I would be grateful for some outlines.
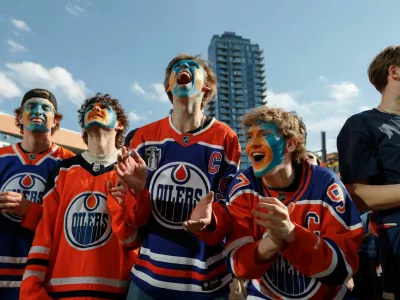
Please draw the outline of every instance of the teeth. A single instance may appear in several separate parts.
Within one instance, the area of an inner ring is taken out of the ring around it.
[[[264,154],[263,153],[259,153],[257,152],[252,154],[253,157],[258,156],[264,156]]]
[[[43,123],[43,120],[41,119],[35,118],[31,120],[34,122],[37,123]]]

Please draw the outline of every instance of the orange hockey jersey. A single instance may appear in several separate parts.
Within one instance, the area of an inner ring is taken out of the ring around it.
[[[114,170],[114,164],[104,165],[88,162],[82,154],[73,158],[63,161],[59,169],[52,173],[47,184],[43,217],[38,227],[32,247],[29,253],[27,265],[21,287],[21,299],[108,299],[125,299],[129,284],[130,256],[132,252],[128,248],[134,247],[137,229],[132,224],[132,217],[127,222],[127,213],[124,205],[120,205],[107,191],[107,181],[111,180],[115,185],[117,176]],[[138,214],[143,222],[147,222],[148,212],[141,210],[140,201],[149,201],[149,195],[147,189],[136,201],[132,193],[128,192],[125,200],[126,208],[130,210],[130,214]],[[137,227],[140,223],[139,218],[134,220]]]
[[[332,171],[304,162],[301,180],[296,191],[289,193],[282,193],[286,198],[283,203],[287,205],[291,202],[297,204],[290,218],[295,224],[296,240],[282,249],[268,262],[264,264],[258,264],[255,260],[255,252],[261,239],[268,236],[265,228],[258,225],[252,215],[252,210],[258,210],[259,197],[270,197],[281,198],[277,192],[269,189],[265,186],[260,178],[256,178],[251,167],[237,175],[228,190],[229,202],[227,209],[215,204],[213,211],[217,226],[216,230],[212,233],[202,232],[196,235],[205,241],[212,244],[223,238],[230,231],[225,248],[229,254],[231,271],[238,277],[251,280],[248,289],[249,299],[315,299],[319,300],[342,299],[347,291],[346,283],[358,269],[358,249],[361,244],[363,229],[359,215],[355,206],[341,182]]]

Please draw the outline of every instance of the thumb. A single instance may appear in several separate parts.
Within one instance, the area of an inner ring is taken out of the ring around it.
[[[215,192],[211,191],[206,195],[207,202],[209,203],[213,201],[214,197],[214,193]]]
[[[111,190],[113,186],[112,187],[112,183],[109,179],[107,182],[107,187],[108,191],[112,191]]]
[[[293,213],[291,212],[293,212],[295,207],[295,203],[291,202],[288,206],[287,208],[288,210],[289,215]]]

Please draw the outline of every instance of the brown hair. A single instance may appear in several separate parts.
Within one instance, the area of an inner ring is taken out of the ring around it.
[[[386,87],[388,82],[389,69],[391,65],[400,66],[400,46],[396,45],[392,45],[385,48],[379,53],[375,57],[370,64],[368,69],[368,73],[369,79],[371,83],[378,91],[382,93]]]
[[[292,153],[293,161],[300,162],[304,158],[306,151],[306,142],[307,134],[306,127],[301,117],[294,112],[287,112],[280,108],[273,108],[265,106],[261,106],[252,109],[248,112],[242,117],[242,123],[245,128],[247,128],[260,121],[268,123],[275,123],[281,136],[286,140],[292,138],[296,139],[297,143],[295,150]]]
[[[125,133],[129,126],[128,116],[124,110],[121,106],[118,99],[112,98],[109,94],[105,94],[97,93],[94,97],[86,99],[78,111],[78,117],[80,126],[82,129],[82,137],[86,145],[88,142],[88,134],[86,130],[84,130],[84,123],[85,113],[88,106],[93,103],[101,102],[105,102],[111,105],[113,109],[116,114],[116,118],[119,123],[123,128],[118,131],[116,137],[115,146],[118,150],[124,145]]]
[[[22,117],[22,113],[25,103],[24,105],[19,107],[14,110],[15,120],[15,125],[20,129],[20,133],[23,134],[24,131],[23,126],[23,124],[18,119]],[[54,135],[56,131],[58,131],[60,128],[60,123],[63,118],[63,115],[60,113],[56,111],[55,110],[54,119],[58,121],[55,126],[51,130],[51,135]]]
[[[191,60],[195,61],[201,65],[206,73],[205,83],[210,87],[210,90],[205,92],[201,105],[202,110],[206,105],[212,101],[214,97],[217,90],[217,86],[218,86],[216,77],[212,69],[206,61],[201,59],[199,55],[193,56],[184,54],[180,54],[171,60],[168,65],[165,71],[164,86],[166,90],[169,88],[169,79],[172,71],[172,67],[178,62],[182,60]],[[173,101],[173,97],[171,92],[167,93],[169,100],[170,98],[171,104]]]

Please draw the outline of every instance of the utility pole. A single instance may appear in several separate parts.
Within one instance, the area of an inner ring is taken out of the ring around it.
[[[322,151],[321,149],[322,155],[322,160],[325,164],[327,162],[327,158],[326,143],[326,134],[325,132],[321,132],[321,145]]]

